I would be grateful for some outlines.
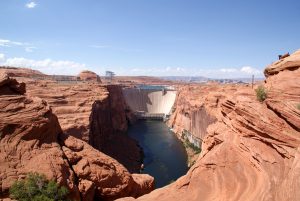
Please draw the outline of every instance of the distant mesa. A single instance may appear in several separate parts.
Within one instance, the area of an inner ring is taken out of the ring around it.
[[[91,71],[86,70],[82,71],[80,74],[79,72],[78,78],[82,81],[89,81],[100,82],[101,84],[101,80],[99,76],[95,73]]]

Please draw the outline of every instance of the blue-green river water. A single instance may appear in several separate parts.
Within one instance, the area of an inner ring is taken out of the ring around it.
[[[175,180],[186,173],[188,169],[187,164],[187,155],[183,145],[162,121],[141,120],[130,126],[128,130],[128,135],[138,141],[144,152],[144,169],[142,173],[149,174],[155,178],[155,187],[157,188],[162,187],[166,185]]]

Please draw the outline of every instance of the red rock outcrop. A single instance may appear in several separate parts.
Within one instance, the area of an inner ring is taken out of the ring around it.
[[[148,175],[136,174],[132,175],[119,163],[115,160],[91,147],[91,146],[84,142],[71,136],[62,135],[62,148],[76,175],[79,180],[79,189],[82,194],[82,199],[86,201],[101,198],[101,200],[112,200],[130,195],[135,197],[149,192],[154,189],[154,179]]]
[[[275,62],[267,67],[264,71],[265,76],[268,77],[272,75],[277,74],[282,71],[290,70],[291,71],[296,70],[299,68],[300,64],[300,59],[299,61],[300,54],[300,50],[298,50],[290,56],[285,57]]]
[[[23,178],[30,172],[37,172],[45,174],[48,179],[54,179],[59,183],[66,186],[71,189],[73,198],[79,198],[78,190],[74,182],[75,178],[63,153],[60,146],[57,142],[57,135],[62,132],[57,119],[46,102],[39,98],[33,98],[24,96],[25,87],[24,83],[19,84],[16,80],[11,79],[6,76],[1,75],[0,86],[0,162],[0,197],[7,196],[8,190],[10,186],[15,180]],[[11,89],[9,94],[2,92],[6,92]]]
[[[18,89],[18,86],[25,86],[6,76],[1,75],[0,86],[0,91],[9,92],[9,95],[1,93],[0,98],[0,182],[0,199],[8,197],[8,190],[10,186],[15,180],[24,178],[28,172],[38,172],[46,175],[48,179],[53,179],[62,185],[67,186],[70,190],[72,199],[77,200],[81,199],[86,200],[111,200],[125,196],[131,196],[136,197],[153,190],[154,184],[154,179],[147,175],[132,175],[120,164],[117,161],[93,148],[85,142],[72,136],[67,134],[63,134],[57,118],[44,100],[23,95],[21,90],[6,90],[9,89]]]
[[[81,79],[79,80],[86,81],[101,82],[101,80],[99,76],[95,73],[91,71],[86,70],[81,72],[80,72],[78,76]]]
[[[267,79],[265,85],[267,92],[267,99],[262,103],[256,100],[255,91],[249,87],[245,86],[233,91],[230,86],[219,86],[216,91],[208,87],[206,92],[202,86],[198,88],[204,98],[202,104],[218,121],[207,127],[207,133],[203,141],[202,151],[195,165],[191,167],[187,174],[170,185],[152,192],[137,199],[142,201],[151,200],[230,200],[300,200],[300,182],[299,178],[300,174],[300,134],[299,129],[300,111],[297,107],[300,101],[300,86],[299,82],[300,70],[300,65],[296,65],[300,60],[299,51],[284,59],[279,63],[286,64],[285,68],[277,62],[266,68]],[[132,198],[123,198],[119,200],[135,200]],[[190,96],[186,96],[187,103]],[[295,61],[289,64],[290,59]],[[272,71],[278,73],[268,73]]]
[[[10,77],[24,77],[28,78],[33,77],[46,77],[48,76],[44,74],[39,71],[31,69],[26,68],[22,68],[6,66],[0,66],[0,74],[5,74]]]
[[[25,93],[26,91],[25,87],[25,83],[19,83],[14,79],[10,79],[7,74],[3,74],[5,73],[1,74],[0,75],[0,86],[1,88],[0,95],[20,94],[21,95]]]
[[[64,133],[71,135],[88,143],[97,149],[116,159],[128,168],[132,172],[138,172],[140,165],[140,150],[136,141],[123,134],[127,129],[129,119],[131,114],[126,105],[122,95],[122,90],[120,86],[112,85],[102,85],[95,83],[70,83],[47,81],[36,81],[27,81],[27,93],[31,96],[36,96],[46,100],[48,104],[52,107],[53,113],[57,115],[60,124]]]

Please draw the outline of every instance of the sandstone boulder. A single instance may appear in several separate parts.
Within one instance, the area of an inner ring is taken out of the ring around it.
[[[7,74],[5,73],[1,73],[0,76],[0,95],[18,94],[24,94],[26,91],[25,87],[25,83],[19,83],[14,79],[9,78]]]
[[[99,76],[95,73],[91,71],[86,70],[81,72],[80,72],[78,76],[76,76],[80,78],[80,80],[85,81],[101,82],[101,80]]]
[[[61,135],[62,144],[63,144],[62,148],[76,175],[79,180],[79,189],[85,200],[92,200],[96,199],[107,200],[113,200],[121,197],[132,196],[136,197],[150,192],[154,187],[154,179],[148,175],[131,175],[122,165],[112,158],[100,152],[84,142],[71,136]]]
[[[270,76],[278,73],[285,70],[294,70],[299,68],[300,64],[300,59],[299,61],[300,55],[300,50],[297,51],[291,55],[287,57],[281,59],[277,61],[266,67],[266,68],[264,71],[265,76],[268,77]]]

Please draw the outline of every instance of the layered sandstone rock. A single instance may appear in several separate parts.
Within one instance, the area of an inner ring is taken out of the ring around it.
[[[79,189],[82,194],[82,199],[87,201],[96,199],[107,200],[112,200],[130,195],[135,197],[149,192],[154,189],[154,179],[148,175],[132,175],[119,163],[115,160],[91,147],[91,146],[84,142],[71,136],[62,135],[62,148],[79,181]]]
[[[14,79],[10,79],[7,74],[3,73],[1,74],[0,75],[0,86],[1,88],[0,95],[4,95],[17,94],[23,95],[26,91],[25,87],[25,83],[19,83]]]
[[[24,88],[24,85],[19,83],[12,79],[1,75],[0,83],[0,92],[5,92],[0,95],[0,180],[1,187],[0,190],[0,199],[8,197],[8,192],[9,188],[14,181],[25,177],[28,172],[38,172],[46,175],[47,179],[53,179],[61,185],[67,186],[70,190],[70,198],[74,200],[111,200],[125,196],[131,196],[136,197],[149,192],[154,189],[154,179],[147,175],[132,175],[120,164],[117,161],[93,148],[85,142],[72,136],[67,134],[63,134],[57,118],[52,112],[50,108],[45,101],[39,98],[33,98],[23,95],[19,87]]]
[[[26,68],[22,68],[6,66],[0,66],[0,72],[1,74],[5,74],[10,77],[24,77],[28,78],[35,77],[46,77],[48,76],[44,74],[39,71],[31,69]]]
[[[79,198],[78,189],[74,182],[75,178],[63,153],[60,146],[57,142],[57,135],[62,132],[57,119],[46,102],[39,98],[35,98],[27,97],[23,95],[25,88],[24,83],[20,84],[15,80],[11,79],[6,76],[1,75],[0,86],[0,156],[0,197],[7,196],[9,187],[15,180],[24,178],[28,172],[37,172],[45,174],[48,179],[55,179],[59,184],[67,186],[72,192],[72,198]],[[7,89],[11,89],[10,93],[6,93]]]
[[[288,66],[282,67],[276,62],[266,69],[267,78],[265,86],[268,95],[266,100],[262,103],[256,100],[255,91],[249,87],[241,87],[237,90],[232,91],[229,86],[224,86],[222,90],[215,91],[211,89],[203,94],[203,106],[218,120],[207,128],[207,133],[203,141],[203,150],[196,163],[187,174],[170,185],[152,192],[137,199],[142,201],[151,200],[271,200],[300,200],[299,190],[300,186],[300,163],[299,156],[300,134],[299,129],[300,111],[297,107],[300,101],[300,86],[299,82],[300,70],[300,58],[299,51],[289,57],[284,58],[281,62]],[[123,198],[122,200],[134,200],[131,198]],[[271,68],[276,73],[269,73]],[[288,65],[292,58],[294,62]]]
[[[94,83],[71,83],[57,82],[41,80],[27,82],[27,93],[32,96],[36,96],[46,100],[48,104],[52,107],[53,113],[57,115],[60,124],[64,133],[71,135],[88,143],[97,149],[116,159],[128,168],[131,172],[135,172],[139,171],[141,154],[136,141],[123,134],[127,129],[129,119],[131,114],[126,105],[122,95],[122,90],[120,86],[109,85],[107,86]]]
[[[297,51],[291,55],[281,59],[268,66],[264,71],[265,76],[268,77],[272,75],[277,74],[282,71],[288,70],[291,71],[296,70],[299,68],[300,64],[300,59],[299,61],[300,54],[300,50]]]

